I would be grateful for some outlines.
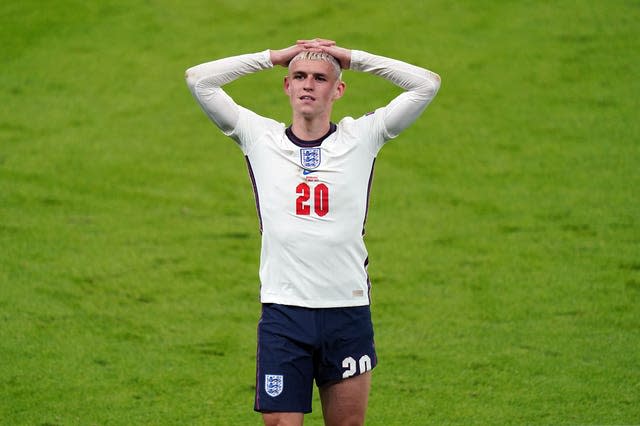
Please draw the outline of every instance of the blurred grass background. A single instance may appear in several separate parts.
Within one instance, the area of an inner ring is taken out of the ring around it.
[[[437,71],[444,81],[438,97],[417,122],[383,150],[377,162],[367,232],[380,367],[375,370],[368,425],[489,424],[640,424],[640,204],[638,84],[640,6],[635,1],[479,1],[275,3],[264,1],[57,1],[4,2],[0,7],[0,363],[0,423],[9,425],[260,424],[259,416],[252,412],[255,332],[259,311],[257,272],[259,245],[258,223],[244,160],[239,150],[207,121],[187,91],[182,75],[189,66],[219,57],[288,46],[298,38],[326,37],[348,47],[402,59]],[[287,123],[291,112],[280,88],[283,68],[242,78],[228,87],[237,102]],[[347,94],[334,108],[336,120],[344,115],[358,116],[390,100],[399,91],[383,80],[346,71]],[[322,424],[318,401],[306,424]]]

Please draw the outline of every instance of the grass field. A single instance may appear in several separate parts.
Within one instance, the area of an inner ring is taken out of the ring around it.
[[[337,40],[342,45],[410,61],[438,72],[444,82],[437,98],[419,121],[383,150],[377,162],[367,230],[378,356],[368,416],[369,425],[607,425],[640,424],[640,82],[640,4],[636,1],[343,1],[293,4],[264,1],[3,1],[0,11],[0,425],[251,425],[261,423],[253,408],[255,329],[259,313],[257,272],[260,233],[242,153],[209,123],[189,94],[182,76],[186,67],[218,57],[287,46],[297,39],[320,36]],[[246,77],[228,88],[238,102],[288,123],[288,102],[279,89],[282,68]],[[334,114],[358,116],[391,99],[398,90],[378,78],[345,71],[348,90]],[[322,424],[318,402],[305,424]]]

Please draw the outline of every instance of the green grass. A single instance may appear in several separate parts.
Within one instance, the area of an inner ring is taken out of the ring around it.
[[[403,59],[433,69],[443,77],[441,92],[422,118],[381,152],[377,165],[367,230],[379,364],[375,372],[368,417],[369,425],[512,424],[640,424],[640,137],[639,110],[640,6],[634,1],[395,2],[367,1],[295,4],[237,0],[208,2],[198,1],[4,2],[0,8],[0,421],[1,425],[260,424],[252,409],[256,323],[259,315],[257,272],[259,245],[258,221],[241,151],[206,121],[184,85],[183,72],[189,66],[218,57],[285,46],[300,38],[323,36],[350,47]],[[279,87],[283,71],[278,69],[246,77],[228,88],[239,102],[287,123],[289,106]],[[394,96],[397,90],[378,78],[346,72],[347,94],[335,107],[335,116],[360,115]],[[306,424],[322,424],[318,401]]]

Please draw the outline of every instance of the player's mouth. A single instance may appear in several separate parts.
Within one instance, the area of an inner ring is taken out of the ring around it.
[[[304,95],[299,98],[302,101],[315,101],[315,98],[311,96],[307,95]]]

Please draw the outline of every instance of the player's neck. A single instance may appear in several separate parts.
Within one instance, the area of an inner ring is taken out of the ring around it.
[[[303,140],[316,140],[326,135],[330,128],[330,121],[328,118],[316,119],[307,119],[303,117],[296,117],[294,116],[291,128],[294,134],[299,138]]]

